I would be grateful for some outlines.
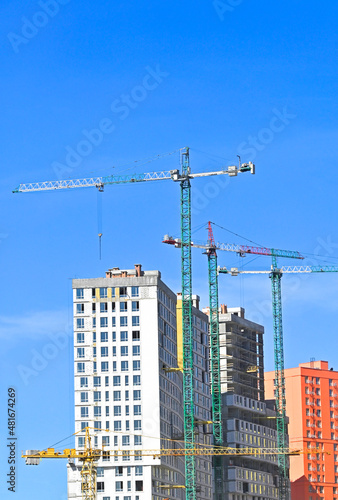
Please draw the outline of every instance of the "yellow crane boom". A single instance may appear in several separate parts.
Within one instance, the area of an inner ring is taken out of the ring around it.
[[[96,500],[96,463],[100,458],[110,456],[114,457],[135,456],[151,457],[156,458],[170,456],[180,456],[184,457],[188,455],[193,456],[249,456],[288,455],[297,455],[308,452],[308,450],[293,449],[246,447],[237,448],[225,447],[202,446],[196,445],[193,449],[179,448],[171,448],[131,450],[106,450],[92,447],[89,428],[85,429],[85,445],[83,450],[69,448],[59,451],[54,448],[48,448],[45,450],[27,450],[26,453],[22,453],[22,457],[26,459],[26,465],[38,465],[41,459],[48,458],[56,458],[77,459],[82,463],[81,474],[81,482],[82,496],[83,500]]]

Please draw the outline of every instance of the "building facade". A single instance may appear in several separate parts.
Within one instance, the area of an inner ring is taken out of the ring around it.
[[[338,372],[330,369],[327,361],[312,361],[308,363],[302,363],[298,367],[285,370],[286,400],[286,413],[289,419],[289,431],[290,447],[309,451],[301,455],[290,457],[290,469],[291,491],[292,500],[338,500]],[[266,395],[270,398],[274,398],[274,372],[266,372],[265,377]]]
[[[142,455],[142,450],[183,447],[183,379],[181,370],[171,370],[182,366],[182,332],[177,330],[177,316],[181,310],[181,298],[176,296],[162,281],[160,271],[142,271],[141,266],[137,264],[133,270],[110,269],[104,278],[73,279],[74,330],[74,371],[76,447],[81,450],[85,444],[85,428],[90,426],[93,446],[104,450],[104,456],[97,462],[97,500],[138,500],[181,499],[185,498],[184,458],[173,456],[157,458]],[[208,367],[209,352],[208,345],[208,317],[199,310],[199,298],[194,296],[193,304],[195,416],[196,422],[195,437],[197,443],[211,444],[211,435],[203,421],[210,421],[210,385]],[[206,500],[212,497],[212,480],[211,457],[196,458],[196,484],[199,499]],[[68,499],[81,499],[81,486],[80,465],[76,461],[68,466]]]
[[[245,312],[243,308],[228,308],[221,306],[220,319],[220,352],[222,403],[222,414],[224,438],[224,445],[234,448],[254,447],[265,448],[277,448],[277,441],[275,413],[272,408],[268,408],[264,398],[264,372],[263,339],[264,327],[245,318]],[[224,457],[224,488],[226,500],[278,500],[278,467],[276,454],[267,456],[246,456]]]

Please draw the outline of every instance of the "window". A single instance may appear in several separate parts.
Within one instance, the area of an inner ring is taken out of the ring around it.
[[[102,439],[102,446],[110,446],[110,437],[108,436],[103,436]]]
[[[121,421],[117,420],[118,421],[114,421],[114,431],[116,432],[120,432],[122,429],[122,425]]]
[[[108,347],[101,347],[101,357],[108,357]]]
[[[84,298],[84,290],[83,288],[80,288],[76,289],[76,299],[78,299],[79,300]]]
[[[77,333],[77,343],[84,343],[84,332],[80,332],[82,333]]]
[[[134,444],[135,446],[142,445],[142,436],[138,435],[134,435]]]
[[[129,401],[129,391],[127,391],[129,390],[125,391],[125,400],[128,401]]]
[[[133,345],[132,348],[132,352],[133,356],[137,356],[140,355],[140,345]]]
[[[133,399],[134,401],[138,401],[141,400],[141,390],[134,390],[133,393]]]
[[[105,413],[106,417],[109,417],[109,406],[106,406],[105,409]]]
[[[113,394],[113,400],[116,401],[121,401],[121,391],[114,391]]]
[[[140,340],[140,331],[132,331],[132,339],[133,341],[137,341]]]
[[[88,407],[81,407],[80,411],[81,413],[81,418],[88,418]]]
[[[114,416],[121,416],[121,406],[114,406]]]
[[[108,303],[106,302],[101,302],[100,305],[100,313],[107,313],[108,311]]]
[[[125,408],[125,412],[126,416],[129,416],[129,405],[126,405]]]
[[[115,342],[116,340],[116,333],[114,330],[112,333],[112,341]]]
[[[139,480],[138,480],[136,481],[135,482],[135,490],[138,491],[143,491],[143,481]]]
[[[101,287],[100,290],[100,298],[107,298],[107,288],[105,287]]]
[[[121,346],[121,356],[128,356],[128,346]]]
[[[123,468],[122,466],[119,466],[115,467],[115,475],[116,477],[121,476],[123,476]]]
[[[81,391],[80,396],[81,403],[87,403],[88,401],[88,392],[82,392]]]
[[[77,318],[76,321],[76,328],[79,329],[83,329],[84,327],[84,318]]]
[[[94,406],[94,417],[101,417],[101,406]]]
[[[97,467],[96,472],[97,470],[97,477],[104,477],[104,468],[101,467]]]
[[[127,304],[129,303],[125,302],[120,302],[120,312],[126,312],[127,310]]]
[[[320,380],[319,377],[316,377],[316,384],[319,385],[320,384]]]
[[[139,311],[139,301],[132,301],[132,310],[133,312],[138,311]]]
[[[129,367],[128,369],[129,364],[128,366],[128,361],[122,361],[121,364],[121,371],[128,371]]]
[[[140,416],[141,414],[141,405],[134,405],[134,416]]]
[[[318,399],[316,401],[317,406],[321,406],[321,401],[322,400]]]
[[[109,370],[109,365],[108,361],[104,361],[106,362],[101,362],[101,371],[104,372],[108,372]]]
[[[96,303],[92,303],[92,313],[94,314],[96,311]]]
[[[121,377],[119,376],[114,376],[113,379],[113,385],[116,386],[121,386]]]
[[[120,297],[126,297],[127,295],[127,287],[120,287]]]
[[[135,476],[142,476],[143,474],[143,466],[135,466]]]
[[[128,341],[128,331],[121,331],[120,334],[120,340],[123,341]]]
[[[103,328],[107,328],[108,326],[108,318],[106,317],[101,317],[100,320],[100,327]]]
[[[96,357],[97,353],[96,355],[96,347],[93,347],[93,357]]]
[[[122,446],[129,446],[130,444],[130,436],[128,435],[123,435],[122,438]]]
[[[88,377],[81,377],[80,380],[80,387],[88,387]]]
[[[80,304],[76,304],[76,314],[83,314],[84,312],[84,304],[82,303],[78,303]]]
[[[85,363],[77,363],[77,373],[84,373],[85,371]]]
[[[113,346],[112,349],[112,354],[115,358],[116,354],[116,346]]]
[[[100,336],[101,342],[108,342],[108,332],[101,332]]]
[[[89,423],[85,421],[81,422],[81,430],[83,430],[87,427],[89,427]]]
[[[92,320],[92,327],[95,328],[96,328],[96,317],[93,317]]]
[[[140,325],[139,318],[139,316],[133,316],[132,319],[132,325],[133,327],[138,326]]]
[[[93,343],[96,343],[96,332],[93,332],[92,335],[93,339]]]
[[[129,420],[126,420],[125,425],[126,423],[126,431],[129,431],[130,429],[130,424]]]
[[[78,447],[80,448],[84,447],[85,443],[85,437],[79,437],[78,440]]]
[[[101,377],[99,376],[94,376],[93,383],[94,387],[100,387],[101,385]]]
[[[133,371],[140,371],[140,360],[134,360],[133,363]]]
[[[120,326],[123,327],[127,327],[128,325],[128,320],[127,316],[121,316],[120,319]]]
[[[101,402],[101,391],[94,391],[94,402]]]
[[[112,327],[116,327],[116,317],[112,317]]]
[[[123,482],[121,481],[116,481],[115,484],[115,491],[119,492],[122,491],[123,491]]]
[[[141,379],[140,375],[134,375],[133,378],[133,385],[136,386],[141,385]]]
[[[137,286],[132,286],[131,289],[131,296],[134,297],[138,297],[139,295],[139,287]]]
[[[97,492],[104,492],[104,482],[97,482]]]
[[[140,431],[141,429],[141,420],[134,420],[134,430],[136,431]]]

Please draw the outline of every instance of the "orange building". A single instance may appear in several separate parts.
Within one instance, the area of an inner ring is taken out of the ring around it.
[[[329,369],[327,361],[312,361],[308,363],[302,363],[298,367],[285,370],[286,397],[286,413],[289,419],[289,439],[291,448],[308,448],[311,452],[290,458],[291,500],[338,500],[338,372]],[[274,372],[266,372],[265,377],[265,383],[266,399],[274,399]]]

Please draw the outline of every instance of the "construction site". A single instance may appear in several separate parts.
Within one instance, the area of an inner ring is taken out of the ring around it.
[[[323,472],[332,450],[327,438],[314,430],[307,436],[310,441],[299,439],[290,445],[286,407],[281,280],[283,274],[338,272],[338,266],[278,266],[278,258],[304,260],[300,252],[215,242],[212,223],[208,222],[208,238],[205,244],[193,242],[191,234],[191,182],[194,178],[226,175],[233,177],[246,172],[256,174],[253,162],[230,166],[226,170],[194,174],[191,170],[188,147],[181,150],[181,170],[133,175],[20,184],[14,193],[93,187],[102,192],[108,185],[168,180],[180,183],[181,238],[164,235],[163,243],[180,250],[182,290],[177,294],[164,283],[158,270],[143,270],[141,264],[123,270],[116,267],[107,270],[104,278],[73,279],[74,355],[75,448],[65,449],[28,450],[22,455],[28,465],[36,465],[44,458],[67,458],[68,498],[91,500],[109,499],[118,493],[126,500],[147,498],[155,500],[168,499],[290,500],[291,496],[290,459],[308,456],[317,451],[322,455],[323,466],[308,466],[308,470]],[[226,274],[237,277],[240,273],[268,275],[271,281],[275,371],[269,377],[269,399],[265,390],[263,326],[247,319],[243,307],[231,308],[219,303],[218,277]],[[199,296],[192,291],[192,248],[203,250],[207,258],[209,305],[201,310]],[[218,266],[218,251],[233,252],[243,258],[246,254],[272,257],[267,271],[243,270]],[[310,482],[312,498],[337,498],[325,494],[322,477],[318,475]],[[313,427],[318,427],[322,415],[312,407]],[[337,416],[332,409],[330,417],[335,424]]]

